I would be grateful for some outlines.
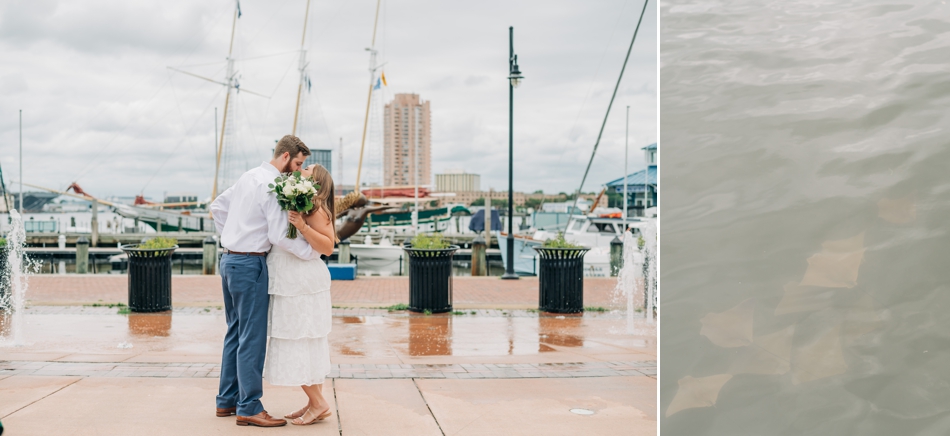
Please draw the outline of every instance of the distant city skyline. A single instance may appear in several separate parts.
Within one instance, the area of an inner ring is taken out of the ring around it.
[[[172,70],[168,66],[219,81],[224,78],[234,0],[147,2],[143,1],[93,0],[81,3],[50,0],[41,2],[4,2],[0,8],[0,125],[0,162],[7,187],[15,191],[19,177],[17,110],[22,109],[25,183],[63,189],[75,180],[89,192],[100,197],[143,194],[156,199],[164,192],[193,192],[203,199],[210,195],[217,142],[224,110],[224,87]],[[459,3],[415,0],[393,3],[383,0],[376,45],[388,82],[383,95],[412,92],[433,103],[430,175],[456,168],[481,175],[481,189],[507,190],[508,105],[507,76],[508,25],[515,27],[514,45],[525,80],[514,94],[515,192],[574,192],[583,174],[641,8],[624,0],[583,3],[568,1]],[[235,68],[242,91],[232,95],[229,117],[236,124],[226,132],[238,145],[225,152],[229,179],[269,158],[274,141],[292,130],[305,0],[272,1],[242,0],[234,43]],[[332,171],[338,185],[353,185],[359,158],[369,78],[368,56],[375,2],[313,2],[306,40],[307,74],[298,133],[312,148],[333,150],[333,165],[337,167],[342,137],[342,167]],[[599,191],[601,185],[622,175],[626,105],[630,107],[630,172],[645,166],[637,150],[657,140],[657,68],[656,3],[650,2],[584,192]],[[367,180],[372,147],[382,147],[381,133],[368,137],[362,177]],[[381,119],[383,100],[374,105]]]

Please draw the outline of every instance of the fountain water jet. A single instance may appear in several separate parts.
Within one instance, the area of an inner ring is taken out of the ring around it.
[[[2,279],[7,291],[0,302],[0,311],[5,312],[10,320],[9,333],[9,338],[3,341],[6,345],[18,346],[23,344],[23,313],[25,305],[25,295],[27,288],[27,269],[24,265],[25,232],[21,215],[15,210],[11,210],[10,214],[12,227],[7,236],[6,268],[2,273]]]
[[[644,279],[645,308],[647,319],[652,323],[654,320],[654,310],[657,306],[657,261],[658,257],[657,248],[657,229],[655,221],[648,221],[641,230],[645,243],[642,249],[642,252],[645,264]]]
[[[618,275],[618,279],[614,294],[615,303],[621,296],[626,299],[627,334],[636,334],[634,319],[634,314],[637,308],[642,304],[646,319],[649,324],[654,324],[654,311],[657,306],[657,242],[657,231],[655,222],[650,221],[641,229],[644,246],[640,249],[638,240],[631,232],[625,232],[623,242],[623,263]]]
[[[637,302],[643,299],[643,257],[638,248],[638,244],[637,239],[629,232],[625,232],[623,243],[623,258],[622,267],[619,272],[616,290],[616,296],[624,295],[626,302],[627,334],[635,334],[634,321],[634,314],[636,310]]]

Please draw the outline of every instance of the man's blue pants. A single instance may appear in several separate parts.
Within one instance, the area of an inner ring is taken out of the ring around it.
[[[218,394],[216,398],[216,407],[223,408],[236,407],[238,416],[253,416],[264,410],[260,400],[262,396],[262,375],[266,350],[269,297],[268,292],[268,274],[265,256],[259,256],[232,254],[223,254],[220,264],[225,311],[228,329],[225,336]]]

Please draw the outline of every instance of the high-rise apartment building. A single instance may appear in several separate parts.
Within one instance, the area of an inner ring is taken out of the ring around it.
[[[429,101],[422,101],[418,94],[396,94],[393,101],[385,105],[384,116],[384,151],[383,155],[384,177],[384,186],[398,186],[427,185],[431,183],[431,139],[430,108]]]

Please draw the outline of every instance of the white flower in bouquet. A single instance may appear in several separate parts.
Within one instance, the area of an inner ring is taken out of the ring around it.
[[[308,214],[313,210],[314,206],[313,199],[320,187],[320,186],[307,179],[302,179],[300,171],[287,175],[283,175],[275,179],[273,183],[268,185],[272,192],[276,193],[278,202],[282,210],[293,210],[302,214]],[[297,234],[296,227],[289,225],[287,233],[287,237],[291,239],[296,238]]]

